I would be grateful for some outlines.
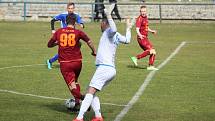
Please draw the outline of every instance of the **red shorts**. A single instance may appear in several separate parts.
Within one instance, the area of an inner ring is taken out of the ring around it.
[[[77,82],[79,75],[81,71],[82,66],[82,62],[80,61],[75,61],[73,62],[61,62],[60,65],[60,69],[65,81],[67,84],[68,85],[69,85],[73,82],[75,82],[73,81]]]
[[[140,46],[144,51],[149,49],[149,50],[153,48],[153,46],[149,40],[148,39],[148,38],[141,39],[137,37],[138,42]]]

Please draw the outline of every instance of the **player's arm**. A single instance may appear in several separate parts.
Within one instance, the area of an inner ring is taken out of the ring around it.
[[[121,43],[128,44],[130,43],[131,37],[131,31],[132,25],[133,23],[129,21],[131,20],[127,19],[127,23],[126,34],[127,35],[123,36],[122,35],[118,33],[119,34],[115,36],[117,37],[116,40],[117,40]]]
[[[139,38],[142,39],[146,37],[140,33],[140,28],[136,27],[136,32]]]
[[[114,3],[110,5],[108,9],[105,9],[105,13],[107,17],[109,25],[111,29],[110,28],[110,33],[114,35],[117,31],[117,28],[115,23],[112,18],[111,13],[114,7],[115,7],[115,3]]]
[[[92,52],[90,53],[94,56],[96,56],[96,50],[92,41],[90,39],[87,43],[88,47],[90,48]]]
[[[142,39],[142,38],[145,36],[140,33],[140,28],[138,27],[136,27],[136,32],[138,36]]]
[[[56,32],[55,32],[52,37],[49,41],[47,45],[49,49],[50,48],[51,48],[59,44],[57,42],[57,37],[55,36],[57,36]]]
[[[154,34],[157,34],[157,31],[155,30],[153,30],[148,27],[148,31]]]
[[[55,22],[58,21],[62,21],[63,16],[61,15],[63,14],[60,14],[56,16],[51,20],[50,24],[51,22],[51,28],[53,35],[55,32]]]
[[[139,16],[138,19],[136,21],[136,32],[139,38],[143,39],[145,36],[140,33],[141,19]]]
[[[59,20],[57,20],[54,18],[53,18],[50,23],[51,23],[51,27],[52,33],[55,33],[55,22],[57,21]]]

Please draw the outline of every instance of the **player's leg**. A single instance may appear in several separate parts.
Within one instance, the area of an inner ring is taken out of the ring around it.
[[[99,17],[98,19],[99,15],[99,12],[97,10],[94,18],[94,22],[96,19],[98,22]]]
[[[144,38],[144,39],[141,40],[141,39],[138,40],[139,46],[145,51],[143,53],[139,54],[136,56],[138,60],[139,59],[146,57],[148,55],[150,55],[150,49],[152,48],[152,44],[149,42],[148,38]]]
[[[150,50],[148,49],[146,50],[142,53],[137,55],[136,58],[139,59],[146,57],[148,55],[150,55]]]
[[[68,87],[71,93],[74,97],[76,102],[76,105],[80,105],[80,100],[83,96],[80,91],[80,86],[77,82],[78,77],[80,73],[82,65],[81,62],[72,62],[70,63],[60,63],[60,66],[61,72]]]
[[[76,89],[79,93],[81,91],[81,87],[79,83],[77,81],[76,84]],[[80,99],[83,100],[84,98],[83,94]]]
[[[153,54],[151,54],[149,58],[149,66],[153,66],[154,64],[155,59],[155,55]]]
[[[84,100],[82,102],[78,116],[77,115],[76,119],[72,120],[74,121],[77,121],[82,120],[85,113],[87,111],[91,104],[93,100],[93,97],[97,90],[95,88],[91,87],[89,87],[88,90],[87,94],[85,96]]]
[[[95,96],[94,97],[92,101],[91,105],[95,113],[95,117],[101,117],[100,106],[100,102],[99,97]]]
[[[104,86],[108,85],[115,76],[116,75],[116,71],[115,68],[107,66],[100,66],[100,72],[102,72],[98,75],[101,75],[96,77],[98,78],[94,78],[94,80],[96,79],[97,81],[93,81],[93,78],[90,84],[90,86],[94,86],[95,87],[99,90],[101,90]],[[96,96],[94,96],[91,106],[93,109],[95,113],[95,117],[90,121],[102,121],[104,120],[102,116],[100,111],[101,111],[99,98]]]
[[[87,93],[85,96],[84,100],[82,102],[78,116],[72,121],[79,121],[83,120],[84,115],[85,113],[92,103],[95,92],[96,94],[97,89],[93,87],[89,86]],[[97,68],[95,73],[93,77],[94,79],[96,77],[98,72],[99,72],[98,69],[99,68]],[[92,78],[91,82],[93,80]]]
[[[74,96],[75,100],[77,106],[80,105],[80,100],[84,100],[83,99],[84,96],[81,94],[80,89],[80,85],[76,83],[73,84],[73,82],[70,86],[69,84],[70,91],[73,96]]]
[[[145,39],[144,43],[144,47],[145,47],[147,51],[148,49],[148,55],[151,55],[149,57],[149,61],[148,63],[149,67],[148,65],[147,70],[158,70],[158,69],[154,67],[154,64],[156,52],[155,49],[154,49],[152,44],[149,39]]]
[[[49,59],[46,61],[48,69],[52,69],[52,63],[56,61],[57,59],[58,61],[59,55],[57,54],[54,56],[50,59]]]
[[[135,66],[138,66],[137,59],[138,58],[134,56],[132,57],[131,58],[131,59]]]
[[[50,60],[49,58],[50,63],[52,63],[58,60],[59,56],[57,53],[56,55],[54,55]]]
[[[149,67],[148,65],[147,70],[160,70],[156,68],[155,69],[154,64],[156,53],[155,49],[150,49],[150,53],[149,62]]]
[[[82,102],[80,110],[78,115],[76,119],[72,121],[77,121],[82,120],[85,113],[92,103],[94,98],[93,98],[95,93],[98,91],[100,91],[103,87],[104,86],[115,77],[116,73],[116,72],[115,68],[106,66],[101,66],[97,67],[95,74],[94,74],[89,86],[87,94],[85,96],[84,100]],[[94,105],[94,106],[96,105],[97,107],[93,107],[96,111],[99,107],[100,109],[100,101],[99,103],[97,99],[97,104]],[[99,118],[99,112],[97,112],[97,114],[95,115],[97,115],[96,119],[103,119],[101,115]]]
[[[78,78],[80,74],[82,67],[82,62],[74,62],[72,63],[73,69],[72,70],[74,71],[75,75],[75,85],[73,89],[72,90],[72,94],[75,95],[75,97],[74,95],[77,104],[80,104],[80,100],[83,100],[84,98],[85,97],[81,94],[80,90],[81,90],[80,84],[78,82]]]
[[[116,71],[115,68],[106,66],[104,66],[102,67],[103,73],[104,74],[102,74],[104,78],[102,80],[101,78],[99,82],[98,80],[96,85],[100,85],[101,86],[99,87],[96,88],[99,88],[100,90],[105,86],[108,85],[115,76],[116,75]],[[104,121],[103,117],[102,116],[100,110],[101,112],[100,106],[100,102],[98,97],[94,96],[94,98],[92,102],[91,106],[93,109],[95,113],[95,117],[90,121]],[[89,84],[92,85],[93,85],[93,83]],[[105,73],[109,72],[108,73],[108,74]],[[102,88],[100,88],[100,87],[102,87]]]
[[[154,50],[153,46],[149,40],[147,40],[146,43],[146,45],[145,45],[147,49],[148,51],[149,49],[149,56],[150,54],[149,59],[149,65],[148,63],[149,67],[148,65],[147,70],[158,70],[158,69],[154,67],[154,63],[156,54],[155,48]]]
[[[156,53],[155,49],[151,49],[150,52],[149,62],[149,66],[153,66],[154,64]]]
[[[96,96],[95,95],[92,101],[91,106],[93,109],[95,113],[95,117],[90,121],[103,121],[103,118],[101,114],[100,107],[100,101],[98,97]]]
[[[143,52],[140,54],[139,54],[136,56],[131,57],[132,62],[136,65],[135,66],[139,65],[137,63],[138,60],[145,57],[150,54],[150,53],[146,45],[147,45],[146,42],[146,40],[144,39],[141,40],[140,38],[137,38],[139,46],[145,51]]]

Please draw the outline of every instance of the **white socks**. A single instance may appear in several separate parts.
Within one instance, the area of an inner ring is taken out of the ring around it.
[[[93,97],[93,95],[89,93],[88,92],[85,96],[84,100],[82,102],[79,113],[77,117],[78,120],[83,119],[83,117],[85,113],[88,109],[90,106],[91,105],[95,113],[95,117],[103,117],[101,116],[100,107],[100,102],[98,97],[96,96]]]
[[[93,100],[93,95],[89,93],[88,92],[85,96],[84,100],[82,102],[79,113],[77,117],[77,119],[80,119],[78,120],[83,119],[83,116],[84,114],[90,106]]]
[[[101,117],[100,106],[100,102],[98,97],[96,96],[94,96],[91,106],[93,109],[95,113],[95,117]]]

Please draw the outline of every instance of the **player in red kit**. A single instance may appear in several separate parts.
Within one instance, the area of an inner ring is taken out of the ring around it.
[[[149,67],[148,65],[147,70],[159,70],[153,66],[154,64],[154,63],[156,52],[148,38],[148,32],[152,32],[151,33],[155,34],[158,32],[155,30],[153,30],[149,28],[148,23],[147,13],[146,9],[147,10],[146,6],[141,6],[140,9],[140,16],[137,18],[136,23],[137,40],[140,46],[140,47],[145,51],[141,53],[134,57],[131,57],[131,58],[135,65],[135,66],[139,65],[137,64],[137,60],[145,57],[149,55]]]
[[[71,93],[74,97],[75,99],[76,105],[80,105],[80,99],[83,100],[84,98],[80,91],[80,86],[77,81],[78,81],[78,78],[81,71],[82,65],[82,56],[79,44],[80,44],[80,40],[82,40],[87,43],[87,44],[92,51],[91,55],[92,54],[94,56],[96,55],[96,51],[92,42],[87,35],[83,32],[79,30],[75,29],[75,24],[76,18],[75,14],[68,14],[66,18],[66,22],[68,26],[64,28],[59,29],[54,33],[52,37],[49,41],[48,43],[48,47],[50,48],[55,46],[58,45],[58,50],[59,58],[58,60],[60,64],[60,69],[66,83]]]

